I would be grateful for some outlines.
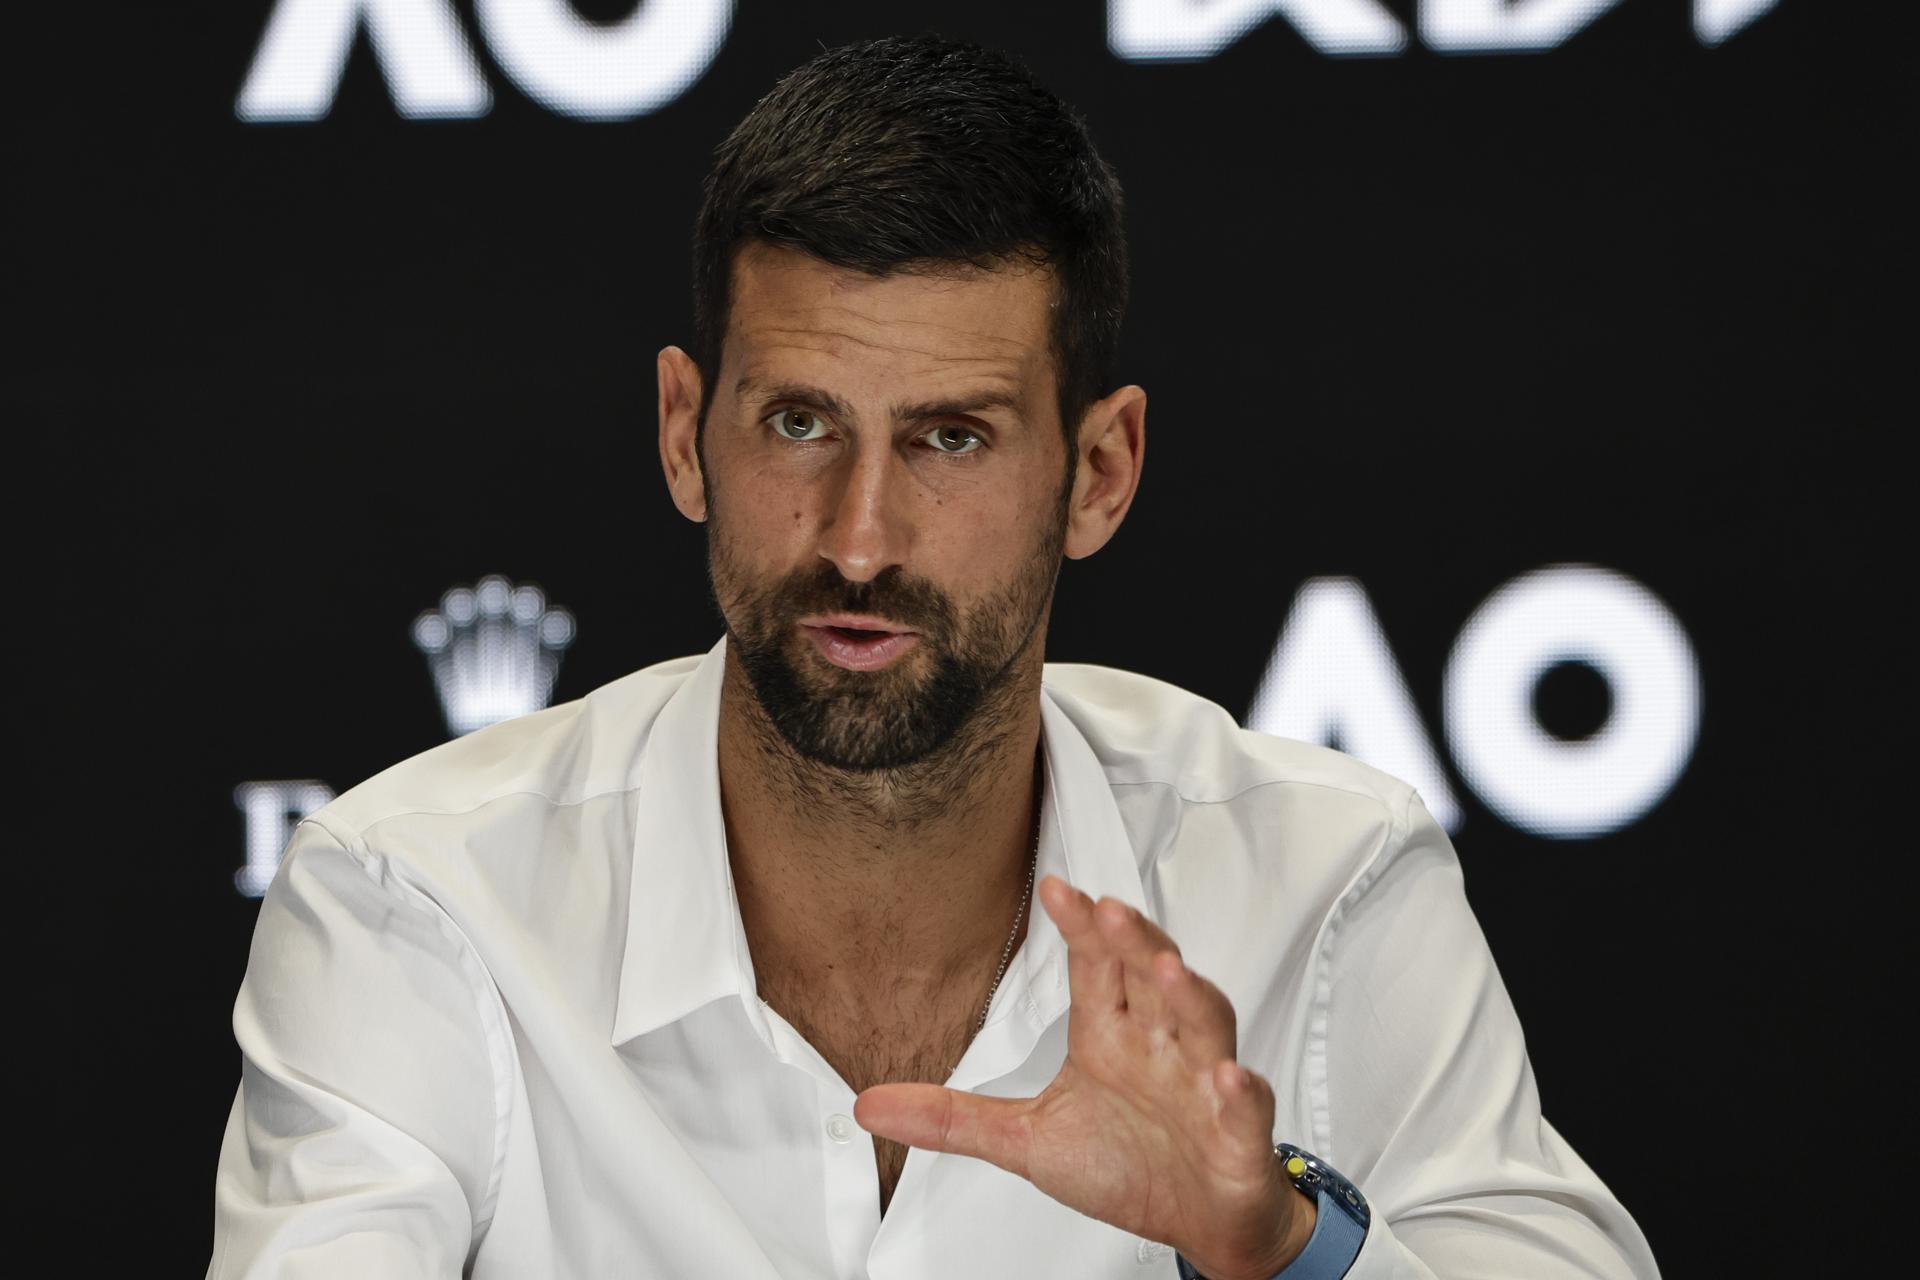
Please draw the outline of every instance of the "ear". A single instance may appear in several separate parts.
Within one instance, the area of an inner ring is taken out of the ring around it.
[[[1139,385],[1127,385],[1092,405],[1083,416],[1077,432],[1078,459],[1069,510],[1064,553],[1068,559],[1085,558],[1101,548],[1118,528],[1130,506],[1140,478],[1144,460],[1144,425],[1147,395]]]
[[[689,519],[701,523],[707,518],[707,493],[696,441],[702,397],[702,380],[697,364],[679,347],[665,347],[657,357],[659,445],[664,475],[674,504]]]

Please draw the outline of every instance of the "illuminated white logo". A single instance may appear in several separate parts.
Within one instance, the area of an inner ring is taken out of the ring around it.
[[[413,119],[478,117],[491,109],[491,92],[449,0],[277,0],[234,110],[247,123],[322,120],[331,109],[356,32],[364,26],[399,115]],[[644,0],[623,20],[606,24],[587,22],[564,0],[476,0],[475,13],[481,33],[501,66],[527,95],[555,113],[591,120],[626,120],[670,103],[703,75],[727,37],[734,0]]]
[[[235,888],[245,897],[262,897],[271,882],[297,822],[327,804],[335,794],[324,782],[301,780],[245,782],[235,788],[234,800],[245,819],[245,864],[234,873]]]
[[[1131,61],[1200,60],[1216,55],[1272,16],[1284,18],[1316,49],[1327,55],[1391,55],[1403,52],[1409,42],[1404,27],[1380,0],[1108,0],[1108,42],[1115,55]],[[1425,44],[1442,52],[1485,53],[1549,49],[1564,42],[1620,0],[1419,0],[1418,29]],[[1709,46],[1721,43],[1777,4],[1778,0],[1692,0],[1693,25],[1698,39]]]
[[[1433,49],[1448,52],[1482,52],[1540,50],[1556,47],[1616,4],[1619,0],[1423,0],[1418,13],[1422,39]]]
[[[1198,60],[1212,57],[1276,14],[1285,17],[1318,51],[1335,55],[1400,53],[1408,40],[1401,22],[1374,0],[1179,0],[1108,0],[1108,43],[1116,55],[1133,61]]]
[[[1297,593],[1268,666],[1252,701],[1246,727],[1279,736],[1335,746],[1415,786],[1436,820],[1451,831],[1459,826],[1459,809],[1431,743],[1423,729],[1408,686],[1364,588],[1354,578],[1332,577],[1309,579]]]
[[[1775,6],[1778,0],[1693,0],[1693,20],[1696,34],[1702,43],[1716,45],[1737,33],[1754,20]]]
[[[542,590],[528,583],[515,587],[502,576],[490,575],[471,588],[456,586],[445,593],[438,609],[423,612],[412,626],[413,643],[426,655],[449,729],[458,735],[548,706],[564,650],[575,637],[573,617],[564,608],[549,608]]]
[[[1534,834],[1557,839],[1594,837],[1636,821],[1655,806],[1687,767],[1698,734],[1702,695],[1697,660],[1680,620],[1645,587],[1618,573],[1593,566],[1563,565],[1532,571],[1498,589],[1468,620],[1447,659],[1442,702],[1445,733],[1462,778],[1505,822]],[[1300,587],[1249,710],[1246,727],[1280,736],[1334,745],[1414,785],[1442,826],[1456,831],[1462,813],[1363,586],[1351,578],[1316,578]],[[1538,722],[1534,694],[1547,672],[1564,662],[1586,665],[1606,683],[1612,707],[1603,724],[1586,737],[1562,740]]]
[[[1496,591],[1467,621],[1447,662],[1442,693],[1446,732],[1462,776],[1494,811],[1513,825],[1551,838],[1598,836],[1640,818],[1665,795],[1690,759],[1699,728],[1702,692],[1698,665],[1688,637],[1674,614],[1644,586],[1622,575],[1593,566],[1555,566],[1523,575]],[[1598,731],[1579,740],[1564,741],[1543,729],[1532,707],[1535,688],[1550,668],[1562,663],[1586,664],[1606,680],[1612,709]]]

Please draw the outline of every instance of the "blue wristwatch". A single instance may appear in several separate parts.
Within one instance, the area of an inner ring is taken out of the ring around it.
[[[1275,1276],[1273,1280],[1342,1280],[1363,1246],[1372,1216],[1364,1196],[1354,1184],[1313,1155],[1288,1143],[1276,1143],[1274,1150],[1285,1162],[1285,1167],[1296,1188],[1316,1200],[1316,1223],[1309,1240],[1301,1253]],[[1176,1254],[1179,1280],[1202,1280],[1201,1274],[1182,1256]]]

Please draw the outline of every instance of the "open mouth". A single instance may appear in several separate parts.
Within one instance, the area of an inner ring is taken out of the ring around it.
[[[916,633],[833,625],[805,625],[804,629],[823,656],[836,665],[855,671],[874,670],[888,665],[919,642]]]

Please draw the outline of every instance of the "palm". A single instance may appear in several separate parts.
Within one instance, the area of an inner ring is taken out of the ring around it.
[[[1034,1099],[997,1099],[921,1084],[879,1085],[860,1094],[855,1115],[867,1130],[914,1146],[978,1156],[1027,1179],[1051,1197],[1086,1215],[1144,1237],[1217,1258],[1258,1258],[1273,1248],[1277,1221],[1290,1203],[1271,1150],[1274,1096],[1258,1075],[1240,1084],[1233,1009],[1220,990],[1184,966],[1172,938],[1116,900],[1095,904],[1057,877],[1045,878],[1039,896],[1068,943],[1071,998],[1066,1061],[1053,1081]]]

